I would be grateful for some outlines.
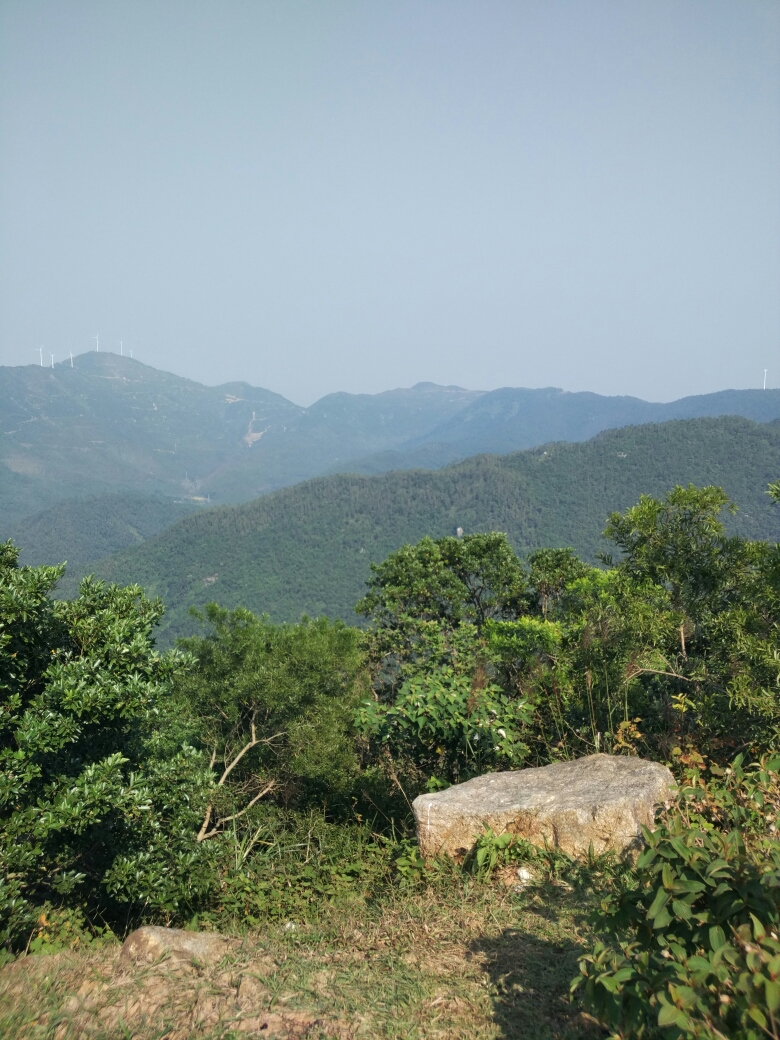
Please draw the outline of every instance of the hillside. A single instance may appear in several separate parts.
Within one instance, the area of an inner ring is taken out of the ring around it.
[[[370,473],[419,467],[434,468],[480,453],[505,453],[563,440],[572,442],[588,440],[603,430],[644,423],[658,423],[676,419],[737,415],[763,424],[780,417],[780,391],[732,390],[683,398],[669,403],[654,403],[631,397],[605,397],[589,392],[568,393],[556,388],[533,390],[522,388],[503,388],[479,396],[437,427],[395,449],[363,457],[352,467],[353,471]]]
[[[305,409],[272,392],[240,382],[210,388],[111,353],[90,352],[48,369],[33,365],[0,369],[0,535],[22,519],[36,516],[62,501],[106,494],[158,495],[195,502],[240,503],[318,475],[340,472],[380,473],[396,469],[434,468],[483,452],[510,452],[557,440],[582,441],[605,429],[678,418],[732,414],[763,422],[780,417],[780,391],[729,391],[662,404],[547,388],[538,390],[507,388],[486,393],[426,383],[373,395],[333,393]]]
[[[143,542],[193,512],[197,508],[192,502],[178,502],[162,496],[144,496],[128,494],[109,494],[81,499],[66,500],[32,517],[11,525],[3,531],[3,536],[23,547],[19,562],[32,566],[66,561],[72,571],[83,568],[102,558]]]
[[[45,510],[58,501],[110,492],[128,492],[221,501],[246,501],[263,492],[298,482],[361,454],[389,449],[438,425],[479,394],[431,384],[375,395],[332,394],[306,410],[271,392],[239,382],[210,388],[111,353],[91,352],[49,369],[36,366],[0,367],[0,523],[7,525]]]
[[[780,474],[780,423],[761,425],[739,418],[681,420],[608,431],[585,443],[552,445],[502,457],[483,455],[435,472],[398,472],[372,477],[356,475],[315,479],[240,506],[211,509],[185,519],[145,543],[101,562],[95,569],[102,577],[121,582],[139,581],[168,604],[165,640],[192,628],[186,609],[215,600],[227,606],[242,604],[277,620],[295,619],[303,612],[341,617],[354,622],[353,606],[363,591],[371,561],[379,561],[404,542],[451,533],[457,525],[468,531],[505,530],[519,552],[542,546],[570,545],[589,560],[607,546],[600,537],[608,513],[633,504],[642,493],[658,494],[676,483],[721,484],[741,508],[728,522],[733,530],[752,538],[780,538],[780,513],[765,494],[767,483]]]

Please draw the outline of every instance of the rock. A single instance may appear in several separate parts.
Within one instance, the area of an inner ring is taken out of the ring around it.
[[[202,966],[218,963],[228,950],[228,944],[224,937],[216,933],[191,931],[152,926],[144,926],[132,932],[125,941],[120,952],[120,965],[128,967],[137,962],[155,963],[164,958],[173,964],[184,962],[190,964],[194,962]]]
[[[642,846],[640,825],[653,826],[655,806],[670,803],[677,788],[670,770],[660,764],[633,757],[597,754],[580,759],[516,771],[498,772],[481,776],[434,794],[420,795],[413,803],[420,851],[427,858],[444,853],[459,859],[467,853],[487,825],[495,833],[511,832],[537,845],[547,844],[578,858],[587,855],[591,842],[595,853],[635,851]]]

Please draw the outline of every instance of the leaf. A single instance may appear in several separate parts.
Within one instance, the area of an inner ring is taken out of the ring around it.
[[[672,911],[677,918],[688,922],[691,918],[691,910],[688,904],[675,898],[672,902]]]
[[[767,1005],[770,1011],[774,1014],[780,1007],[780,983],[773,980],[767,980],[764,987]]]
[[[658,1017],[658,1025],[661,1027],[677,1026],[681,1029],[687,1029],[690,1022],[689,1017],[683,1011],[672,1004],[667,1003],[662,1005]]]
[[[647,916],[651,921],[661,912],[670,898],[670,894],[662,888],[659,888],[650,906],[647,911]]]
[[[767,1019],[763,1013],[756,1005],[752,1005],[748,1011],[749,1016],[763,1029],[767,1030]]]
[[[710,946],[713,951],[716,951],[722,947],[726,942],[726,937],[723,928],[718,925],[710,928],[709,931],[709,936]]]

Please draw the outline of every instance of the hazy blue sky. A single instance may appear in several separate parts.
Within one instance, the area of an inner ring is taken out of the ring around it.
[[[242,378],[305,404],[332,390],[377,391],[424,380],[482,388],[549,385],[663,399],[724,388],[758,386],[766,366],[771,386],[780,386],[780,2],[776,0],[629,0],[614,2],[378,0],[305,2],[0,0],[0,364],[30,364],[41,344],[58,358],[88,349],[97,331],[103,348],[118,350],[119,339],[141,360],[211,384]]]

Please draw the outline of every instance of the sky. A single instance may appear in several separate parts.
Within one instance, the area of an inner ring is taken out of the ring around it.
[[[661,400],[737,387],[780,386],[780,0],[354,0],[131,0],[0,0],[0,365],[21,365],[93,349],[133,351],[134,358],[211,385],[239,379],[274,390],[304,406],[335,390],[373,393],[426,380],[478,389],[552,386]]]

